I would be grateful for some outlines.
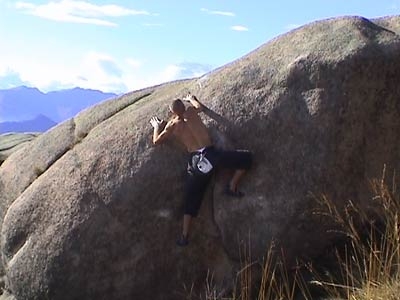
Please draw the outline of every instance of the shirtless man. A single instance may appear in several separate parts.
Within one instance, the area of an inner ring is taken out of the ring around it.
[[[153,136],[153,143],[157,145],[163,142],[167,139],[172,136],[176,137],[186,148],[189,153],[189,158],[187,170],[187,178],[185,186],[185,210],[183,220],[183,230],[182,235],[177,241],[177,245],[185,247],[188,243],[188,236],[190,225],[192,218],[197,216],[204,194],[216,167],[220,167],[235,170],[233,176],[227,185],[225,191],[226,195],[234,197],[242,197],[243,193],[238,190],[238,185],[240,180],[244,174],[251,166],[252,160],[252,154],[248,151],[226,151],[218,150],[214,147],[207,129],[198,114],[202,112],[208,111],[208,108],[198,101],[195,96],[188,94],[183,100],[190,102],[191,106],[186,109],[184,103],[179,99],[174,100],[170,107],[173,117],[167,123],[161,133],[159,128],[163,121],[154,116],[150,122],[154,129]]]

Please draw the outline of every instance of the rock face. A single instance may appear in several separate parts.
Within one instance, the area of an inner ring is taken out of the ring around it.
[[[370,21],[359,17],[346,17],[315,22],[274,39],[244,57],[200,78],[170,83],[131,93],[88,109],[32,141],[28,149],[23,149],[10,156],[0,168],[0,215],[2,222],[1,249],[9,290],[19,299],[180,299],[190,294],[204,293],[206,282],[212,277],[218,288],[229,287],[235,278],[242,245],[249,246],[254,260],[261,260],[271,241],[275,239],[285,248],[288,256],[315,257],[331,242],[320,219],[310,218],[313,203],[309,193],[324,193],[338,203],[351,199],[359,200],[367,195],[367,179],[380,177],[384,163],[390,171],[400,169],[400,40],[398,33],[400,16]],[[176,247],[174,241],[181,229],[182,205],[182,174],[185,164],[185,156],[173,142],[156,148],[151,143],[150,116],[167,117],[168,106],[174,98],[183,96],[189,89],[209,107],[230,121],[222,125],[207,118],[217,145],[223,147],[247,148],[254,152],[255,165],[243,182],[244,198],[239,201],[224,197],[221,192],[229,174],[220,172],[205,197],[200,215],[193,225],[190,245],[183,249]]]
[[[5,134],[1,134],[0,137],[0,165],[3,163],[6,158],[16,151],[22,147],[26,145],[26,143],[36,138],[40,133],[9,133]]]

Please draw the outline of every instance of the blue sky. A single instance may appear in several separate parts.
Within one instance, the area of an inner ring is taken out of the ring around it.
[[[45,92],[77,86],[111,92],[122,93],[173,80],[198,76],[241,57],[275,37],[292,29],[316,20],[345,15],[357,15],[369,18],[400,14],[400,0],[289,0],[269,1],[265,0],[229,1],[169,1],[165,0],[131,1],[108,0],[96,1],[68,0],[38,1],[34,0],[18,1],[0,0],[0,89],[21,85],[36,87]]]

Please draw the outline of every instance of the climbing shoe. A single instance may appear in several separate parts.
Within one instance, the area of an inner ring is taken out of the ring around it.
[[[176,242],[177,246],[183,247],[188,245],[189,244],[188,237],[183,235],[181,235],[181,236]]]
[[[240,198],[244,196],[244,193],[238,190],[234,191],[231,189],[229,184],[227,184],[224,191],[224,194],[230,197]]]

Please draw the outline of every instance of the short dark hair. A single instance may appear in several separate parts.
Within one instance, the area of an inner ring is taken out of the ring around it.
[[[180,115],[184,113],[185,111],[185,106],[181,99],[175,99],[172,103],[170,107],[171,110],[178,115]]]

